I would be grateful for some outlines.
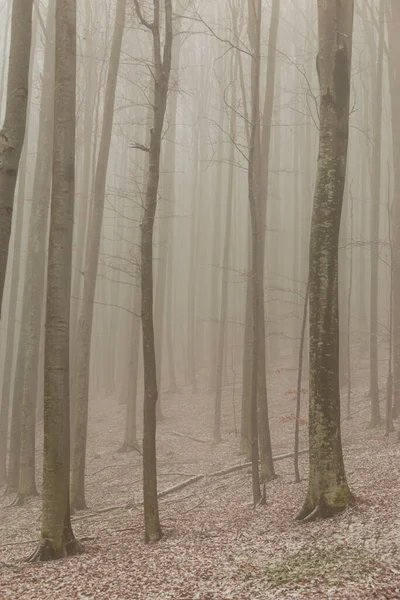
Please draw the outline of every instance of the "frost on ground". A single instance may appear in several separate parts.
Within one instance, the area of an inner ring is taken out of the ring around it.
[[[108,398],[101,407],[93,399],[88,459],[87,497],[90,508],[73,517],[75,533],[85,542],[86,554],[50,564],[30,565],[21,561],[34,549],[40,526],[40,499],[31,500],[24,508],[6,508],[10,498],[1,498],[0,523],[0,599],[27,600],[89,599],[102,600],[206,600],[333,599],[369,600],[400,599],[400,485],[399,476],[400,448],[396,434],[390,439],[385,438],[382,430],[368,431],[365,390],[360,387],[353,396],[354,418],[350,421],[342,421],[347,473],[351,487],[357,498],[357,504],[333,519],[305,525],[292,520],[302,503],[306,491],[307,457],[301,457],[302,484],[294,485],[292,459],[277,462],[278,478],[267,485],[267,505],[253,510],[251,503],[251,475],[248,469],[213,478],[206,478],[160,500],[164,538],[159,544],[145,546],[142,541],[141,486],[141,458],[139,453],[119,454],[125,410]],[[227,386],[224,398],[224,441],[217,446],[192,439],[211,440],[213,398],[205,393],[192,397],[186,388],[174,396],[164,396],[165,419],[159,426],[159,485],[160,491],[199,473],[207,474],[244,461],[238,452],[239,438],[235,434],[234,412],[239,416],[239,391]],[[293,384],[295,373],[281,369],[274,374],[270,387],[271,419],[275,455],[291,451],[293,443]],[[306,414],[305,410],[302,416],[302,448],[306,445]],[[366,381],[365,372],[359,371],[357,381]],[[38,478],[40,482],[40,454],[38,450]],[[133,509],[123,508],[134,499]],[[178,432],[192,437],[176,436]]]

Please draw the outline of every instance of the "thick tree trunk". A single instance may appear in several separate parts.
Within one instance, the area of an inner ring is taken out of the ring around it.
[[[94,196],[90,226],[88,230],[86,250],[86,262],[84,274],[84,284],[82,305],[79,320],[77,350],[78,354],[75,391],[76,395],[76,415],[72,461],[71,486],[71,511],[80,510],[86,508],[85,494],[85,472],[89,393],[90,356],[95,293],[106,188],[106,181],[113,124],[114,107],[123,34],[125,25],[126,0],[117,0],[115,22],[105,94],[102,131],[99,150],[94,187]]]
[[[344,4],[339,0],[318,0],[319,46],[317,65],[320,87],[320,144],[310,243],[310,267],[309,282],[310,314],[310,379],[309,424],[310,466],[308,491],[304,505],[297,518],[311,520],[319,516],[326,517],[346,508],[353,499],[346,480],[342,451],[340,421],[339,356],[338,273],[338,245],[345,180],[347,158],[353,18],[353,0]]]
[[[33,0],[13,0],[11,24],[11,35],[8,70],[6,109],[3,126],[0,132],[0,316],[3,295],[11,230],[14,196],[20,158],[24,140],[26,127],[31,46],[32,28],[32,14]]]
[[[76,50],[76,0],[56,0],[55,87],[54,114],[55,130],[53,155],[52,190],[47,287],[45,355],[44,446],[42,524],[39,546],[31,557],[31,561],[51,560],[75,554],[82,550],[80,544],[75,540],[70,521],[69,495],[70,439],[69,414],[69,353],[71,276],[75,170]]]

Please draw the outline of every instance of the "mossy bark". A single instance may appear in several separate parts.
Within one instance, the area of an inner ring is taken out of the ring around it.
[[[354,2],[348,2],[345,7],[339,0],[318,1],[318,3],[319,31],[319,49],[317,64],[320,87],[320,141],[317,176],[311,229],[309,273],[310,343],[310,380],[309,425],[310,468],[308,491],[304,505],[297,518],[311,520],[317,517],[327,517],[346,508],[354,499],[347,484],[342,451],[340,423],[339,350],[338,273],[338,255],[339,235],[346,171],[349,122],[351,57]]]

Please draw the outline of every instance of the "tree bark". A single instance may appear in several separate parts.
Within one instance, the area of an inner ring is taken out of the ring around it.
[[[12,401],[11,386],[14,362],[14,349],[16,338],[16,327],[18,288],[18,284],[20,279],[21,267],[21,244],[23,227],[25,198],[26,178],[27,139],[26,138],[21,157],[21,167],[18,182],[18,191],[16,207],[13,251],[11,269],[11,282],[7,329],[5,347],[5,356],[1,396],[0,423],[0,486],[4,485],[7,481],[7,447],[9,428],[9,418]]]
[[[32,195],[34,206],[32,210],[29,224],[26,268],[25,273],[22,315],[23,365],[22,372],[16,372],[16,377],[22,380],[22,398],[15,397],[15,402],[21,402],[21,449],[17,503],[21,502],[26,498],[37,494],[35,480],[35,440],[37,393],[39,377],[39,364],[41,340],[43,328],[43,310],[45,301],[46,261],[46,253],[51,186],[51,172],[48,166],[51,162],[53,143],[54,68],[54,29],[55,5],[53,0],[49,4],[46,27],[47,37],[43,69],[43,84],[41,98],[36,162]]]
[[[217,343],[216,368],[214,414],[214,424],[213,433],[214,443],[221,442],[221,414],[222,394],[224,355],[226,336],[228,301],[229,261],[232,232],[232,218],[234,198],[234,182],[235,176],[234,167],[236,132],[236,114],[235,110],[237,106],[237,91],[235,79],[235,73],[237,69],[231,69],[232,91],[231,105],[234,109],[232,113],[230,131],[231,140],[229,158],[229,166],[226,209],[225,228],[225,234],[223,252],[222,277],[220,298],[221,298],[219,325]],[[215,297],[220,296],[215,292]]]
[[[143,342],[144,382],[143,431],[143,481],[145,542],[158,541],[162,536],[158,510],[157,487],[156,438],[156,405],[158,397],[153,315],[153,239],[154,221],[156,212],[160,173],[161,144],[168,92],[171,67],[173,34],[172,27],[172,0],[164,0],[165,18],[165,35],[163,51],[161,46],[160,0],[153,0],[153,23],[147,22],[141,12],[138,0],[134,0],[135,8],[141,22],[152,33],[154,64],[154,96],[153,123],[150,135],[148,178],[141,229],[141,311]]]
[[[259,215],[261,219],[259,241],[258,274],[260,299],[259,297],[257,324],[259,338],[258,349],[259,372],[258,383],[259,438],[260,443],[261,479],[264,483],[276,477],[272,457],[272,451],[269,421],[266,376],[266,359],[265,310],[264,277],[268,196],[270,186],[269,177],[269,164],[271,141],[271,132],[273,112],[276,65],[276,50],[280,11],[280,0],[273,0],[272,4],[268,46],[267,72],[260,142],[260,155],[258,159],[258,168],[257,175],[260,179],[259,188]]]
[[[377,283],[379,276],[380,222],[381,167],[382,125],[382,91],[384,40],[385,36],[384,27],[384,9],[383,0],[380,0],[379,7],[380,24],[379,29],[379,41],[376,67],[374,68],[373,85],[374,89],[373,114],[373,131],[374,137],[373,142],[371,184],[372,197],[371,214],[371,266],[370,295],[371,299],[370,308],[370,385],[371,405],[370,428],[377,427],[381,422],[379,401],[378,366],[378,287]]]
[[[0,317],[4,287],[11,230],[14,196],[20,158],[25,136],[27,113],[29,78],[29,69],[31,49],[33,0],[13,0],[11,23],[11,34],[8,73],[6,107],[5,116],[2,128],[0,132]]]
[[[354,4],[352,0],[344,4],[339,0],[318,0],[319,47],[317,66],[320,88],[320,141],[310,243],[309,281],[310,315],[310,379],[309,424],[310,464],[308,491],[304,505],[297,518],[309,521],[319,517],[327,517],[346,508],[354,500],[346,480],[342,451],[340,421],[339,354],[338,275],[338,243],[345,182],[349,124],[350,83]]]
[[[395,0],[391,0],[388,21],[388,37],[389,53],[388,57],[389,79],[392,118],[391,122],[393,146],[393,171],[394,175],[393,204],[393,217],[392,221],[393,233],[393,261],[392,265],[393,273],[393,380],[393,417],[397,417],[400,412],[400,122],[397,116],[398,108],[400,104],[400,73],[399,69],[400,59],[400,37],[398,33],[398,24],[400,20],[400,4]]]
[[[125,24],[126,0],[117,0],[115,22],[105,94],[102,131],[97,161],[91,222],[88,231],[85,255],[86,259],[85,263],[83,297],[78,327],[76,387],[76,412],[75,431],[72,459],[71,486],[71,511],[86,509],[85,490],[85,471],[88,416],[90,360],[94,303],[104,207],[106,188],[106,182],[113,124],[114,108],[122,41]]]
[[[34,561],[52,560],[76,554],[83,549],[74,537],[70,520],[69,493],[70,443],[69,410],[69,362],[70,306],[75,169],[76,51],[76,0],[56,0],[54,131],[51,208],[47,287],[45,350],[44,446],[42,517],[40,544],[29,560]]]

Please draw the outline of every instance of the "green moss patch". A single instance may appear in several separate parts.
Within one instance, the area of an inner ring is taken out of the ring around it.
[[[319,547],[303,549],[278,562],[263,567],[255,568],[250,565],[244,579],[262,578],[264,586],[268,589],[306,585],[313,582],[325,585],[329,587],[338,587],[346,585],[350,581],[356,582],[364,580],[373,573],[386,571],[385,567],[372,555],[362,549],[350,547],[345,544],[339,544],[331,547]]]

